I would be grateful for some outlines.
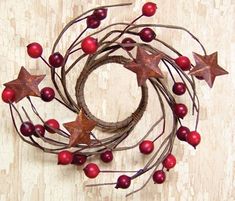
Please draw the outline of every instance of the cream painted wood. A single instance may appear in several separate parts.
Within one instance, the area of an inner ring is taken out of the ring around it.
[[[235,125],[234,121],[235,107],[234,103],[235,95],[235,59],[234,55],[235,51],[235,0],[157,0],[159,9],[155,18],[143,18],[140,22],[146,22],[181,25],[189,29],[196,34],[205,45],[209,53],[218,50],[220,64],[230,72],[229,76],[224,76],[216,80],[214,88],[210,89],[204,82],[198,82],[198,94],[201,100],[201,119],[199,129],[202,134],[202,142],[196,151],[186,144],[176,141],[174,151],[178,161],[176,168],[168,173],[166,183],[160,186],[150,183],[144,190],[126,199],[124,194],[142,185],[148,174],[136,180],[128,191],[116,190],[112,187],[84,188],[84,184],[115,181],[118,175],[100,175],[96,180],[90,180],[84,177],[83,173],[72,166],[62,167],[56,165],[56,157],[42,152],[22,142],[14,131],[7,106],[1,102],[0,107],[1,121],[0,144],[0,201],[80,201],[84,200],[89,201],[99,200],[106,201],[142,200],[151,201],[235,201],[235,139],[234,135]],[[40,61],[31,59],[26,55],[25,46],[32,41],[37,41],[44,45],[44,55],[48,56],[55,38],[66,23],[78,14],[96,6],[124,2],[133,2],[134,6],[127,8],[110,9],[105,25],[113,22],[130,20],[139,14],[142,4],[146,1],[122,0],[88,0],[84,1],[66,0],[0,0],[0,53],[1,75],[0,84],[15,78],[21,65],[25,65],[33,74],[49,73],[49,69]],[[89,79],[86,88],[86,97],[89,107],[97,116],[106,120],[113,120],[122,119],[132,112],[140,99],[140,92],[136,85],[135,75],[119,66],[107,65],[94,72]],[[201,53],[199,47],[187,35],[180,32],[163,29],[156,29],[157,36],[191,57],[191,52],[195,51]],[[134,170],[143,166],[147,160],[138,154],[138,149],[126,152],[115,153],[115,161],[110,165],[105,165],[95,160],[104,169]],[[143,135],[160,114],[158,102],[152,89],[150,92],[151,98],[145,115],[133,133],[126,143],[130,143],[139,136]],[[46,105],[37,101],[37,105],[44,118],[54,117],[63,122],[74,119],[75,115],[56,104],[51,103]],[[79,25],[73,32],[67,35],[60,46],[60,51],[64,49],[76,34],[83,29]],[[79,71],[77,69],[71,77],[70,90],[72,90]],[[192,118],[185,119],[185,124],[193,125]],[[48,76],[42,86],[51,84]],[[161,128],[156,128],[152,135],[156,134]]]

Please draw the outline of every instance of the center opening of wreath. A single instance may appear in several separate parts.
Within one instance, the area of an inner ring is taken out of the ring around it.
[[[141,88],[137,86],[136,74],[126,69],[120,64],[115,63],[111,63],[102,66],[93,71],[89,76],[85,84],[84,93],[84,97],[87,105],[91,113],[98,118],[104,121],[109,122],[114,122],[121,121],[128,117],[135,111],[139,104],[141,97]]]

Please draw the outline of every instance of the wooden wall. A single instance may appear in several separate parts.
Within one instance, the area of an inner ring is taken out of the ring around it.
[[[219,62],[230,74],[217,79],[212,90],[203,82],[198,82],[198,94],[201,100],[201,115],[199,129],[202,135],[202,142],[196,151],[185,143],[175,142],[174,152],[178,161],[177,166],[167,174],[167,181],[163,186],[155,185],[151,182],[144,190],[126,199],[125,194],[141,185],[147,178],[147,174],[136,180],[128,191],[116,190],[112,187],[84,188],[85,184],[113,181],[119,175],[101,175],[93,181],[85,178],[82,171],[78,171],[72,166],[61,167],[56,165],[56,159],[55,155],[46,154],[22,142],[14,131],[11,121],[8,107],[0,102],[1,121],[0,144],[0,201],[84,201],[122,201],[127,200],[144,201],[235,201],[235,139],[234,135],[235,125],[234,121],[235,107],[234,103],[235,95],[235,84],[233,76],[235,75],[235,34],[235,0],[157,0],[158,12],[154,18],[142,18],[141,23],[145,22],[180,25],[186,27],[197,35],[210,53],[219,51]],[[135,5],[128,8],[111,9],[105,24],[121,21],[128,21],[135,18],[139,14],[142,4],[146,1],[122,0],[86,0],[81,1],[69,0],[0,0],[0,62],[1,74],[0,85],[16,77],[20,66],[25,65],[33,74],[45,73],[49,75],[49,69],[40,61],[30,59],[26,53],[26,45],[33,41],[39,41],[44,47],[44,55],[48,56],[55,38],[64,25],[70,20],[81,13],[91,8],[102,5],[124,2],[131,2]],[[94,114],[106,120],[115,120],[124,118],[134,110],[140,98],[140,92],[137,86],[134,74],[118,66],[107,65],[93,73],[88,82],[86,96],[88,104]],[[157,36],[164,40],[192,58],[191,51],[201,52],[198,46],[187,35],[177,31],[171,31],[163,29],[156,29]],[[104,169],[136,169],[142,167],[147,160],[138,153],[138,149],[127,152],[115,153],[115,159],[111,165],[104,165],[99,160],[95,161]],[[150,90],[150,101],[145,115],[135,130],[133,135],[143,135],[159,115],[159,110],[154,92]],[[44,118],[56,118],[63,122],[71,120],[76,116],[55,103],[41,105],[37,103]],[[76,30],[68,35],[60,46],[62,52],[75,35],[83,29],[81,25]],[[71,76],[70,91],[73,89],[78,72]],[[189,126],[193,126],[193,120],[190,118],[185,121]],[[43,85],[51,85],[48,75]],[[131,143],[135,136],[128,138],[127,143]],[[158,127],[153,134],[159,132]],[[181,101],[190,101],[185,99]]]

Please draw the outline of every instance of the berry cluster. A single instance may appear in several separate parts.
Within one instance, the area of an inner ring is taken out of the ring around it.
[[[185,141],[195,148],[201,142],[201,136],[197,131],[198,123],[199,107],[194,79],[186,74],[193,75],[200,80],[204,80],[212,87],[215,76],[226,74],[215,62],[209,63],[214,59],[215,55],[208,56],[202,44],[191,32],[187,31],[201,46],[206,56],[195,54],[196,66],[193,65],[188,57],[182,55],[168,44],[157,39],[153,27],[161,27],[186,31],[185,28],[175,26],[134,24],[140,18],[153,16],[157,10],[157,4],[148,1],[142,8],[142,14],[130,23],[122,23],[111,25],[97,32],[97,34],[115,25],[125,25],[124,29],[118,29],[108,33],[99,40],[92,35],[82,38],[84,33],[89,29],[97,29],[107,16],[108,7],[114,6],[101,7],[87,12],[67,24],[61,32],[54,45],[52,53],[47,60],[43,58],[43,47],[38,43],[34,42],[27,45],[27,53],[32,59],[41,58],[46,65],[51,68],[51,78],[56,90],[50,87],[44,87],[39,92],[38,85],[43,80],[44,75],[39,76],[31,75],[22,67],[17,79],[5,84],[6,88],[2,91],[2,100],[10,105],[11,115],[18,134],[28,143],[49,153],[57,153],[58,165],[67,165],[71,164],[79,166],[86,164],[83,171],[88,178],[94,179],[101,173],[133,172],[132,177],[122,173],[113,184],[116,188],[127,189],[133,180],[152,169],[151,177],[154,183],[161,184],[166,180],[165,170],[169,171],[176,166],[176,157],[172,154],[175,135],[181,141]],[[85,103],[83,92],[85,82],[90,73],[98,67],[107,63],[118,63],[137,74],[137,81],[142,90],[142,98],[139,106],[132,116],[121,122],[109,123],[100,120],[90,113]],[[120,143],[128,137],[144,113],[147,105],[148,96],[146,80],[150,81],[156,92],[160,101],[162,116],[136,145],[124,147],[119,147]],[[138,171],[111,171],[103,170],[95,163],[86,163],[88,157],[98,156],[102,162],[109,163],[113,161],[115,151],[126,150],[137,147],[142,155],[152,155],[146,166]],[[63,124],[67,131],[63,130],[59,122],[55,119],[43,120],[31,100],[30,96],[40,97],[45,102],[57,101],[77,115],[76,121]],[[86,28],[71,44],[65,54],[54,51],[62,36],[72,25],[86,19]],[[70,95],[66,87],[66,76],[82,58],[87,56],[88,60],[77,82],[76,91],[77,105]],[[187,92],[192,100],[193,112],[197,111],[197,117],[195,129],[190,129],[182,125],[182,121],[188,113],[187,105],[176,101],[177,96],[184,96]],[[25,122],[14,104],[18,102],[26,96],[35,115],[41,120],[41,124],[35,124],[29,119],[27,111],[23,109],[28,118]],[[166,121],[165,110],[164,98],[172,112],[174,123],[171,133],[164,140],[160,147],[156,147],[155,142],[164,135]],[[170,90],[161,80],[165,78],[158,65],[161,61],[166,68],[174,83]],[[173,58],[150,45],[151,41],[157,41],[164,45],[176,54],[178,58]],[[92,131],[95,126],[101,128],[105,131],[119,134],[103,139],[98,139]],[[150,140],[149,134],[163,120],[163,132]],[[70,55],[81,51],[81,55],[72,65],[67,66]],[[50,138],[50,134],[57,134],[64,139],[69,140],[69,142],[56,141]],[[19,132],[16,125],[13,110],[20,117],[21,123]],[[51,149],[44,147],[36,140],[40,139],[56,147]],[[119,49],[123,50],[130,58],[118,55],[111,55]],[[203,65],[212,69],[211,75],[201,73]],[[135,60],[131,52],[137,48],[137,55]],[[108,38],[116,33],[120,34],[112,39]],[[140,190],[147,184],[149,180],[141,188],[127,195],[129,195]],[[136,36],[140,38],[141,43],[134,40]],[[62,91],[59,86],[58,80],[61,80]],[[57,99],[55,91],[60,95]],[[77,148],[73,152],[68,149]],[[128,4],[121,4],[115,6],[123,6]],[[176,72],[178,76],[174,75],[172,71]],[[134,30],[140,28],[139,32]],[[128,37],[121,37],[128,34]],[[61,76],[57,72],[61,71]],[[103,56],[99,57],[103,52]],[[56,75],[59,79],[55,79]]]

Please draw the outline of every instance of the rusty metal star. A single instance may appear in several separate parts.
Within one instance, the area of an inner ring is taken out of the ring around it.
[[[83,110],[80,110],[79,114],[77,116],[76,120],[72,122],[64,123],[63,126],[67,129],[70,134],[69,146],[72,147],[78,144],[85,144],[89,145],[91,144],[91,140],[90,136],[91,132],[95,127],[96,126],[96,122],[87,118]]]
[[[14,90],[15,92],[15,101],[16,103],[28,96],[40,96],[40,92],[38,86],[43,79],[44,79],[45,75],[32,75],[23,67],[22,66],[18,75],[18,78],[14,80],[4,84],[4,86],[8,87]]]
[[[141,86],[145,84],[146,80],[152,77],[159,78],[163,78],[163,74],[158,66],[160,62],[163,57],[163,53],[149,54],[141,47],[138,47],[137,49],[137,53],[135,61],[127,62],[129,63],[124,64],[124,67],[136,73],[137,75],[138,86]]]
[[[196,53],[193,53],[194,58],[196,62],[196,64],[194,68],[188,73],[191,75],[192,75],[200,77],[206,81],[208,85],[212,88],[213,85],[215,80],[216,76],[219,76],[224,75],[229,73],[218,65],[218,54],[217,52],[213,53],[214,54],[204,56]]]

